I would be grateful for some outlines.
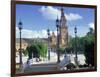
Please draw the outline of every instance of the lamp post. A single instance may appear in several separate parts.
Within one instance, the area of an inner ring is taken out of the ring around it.
[[[21,20],[18,24],[19,31],[20,37],[20,48],[19,55],[20,59],[18,60],[20,60],[20,64],[22,64],[22,52],[21,39],[21,32],[22,28],[22,24]]]
[[[74,28],[75,36],[75,56],[76,64],[78,67],[78,63],[77,58],[78,60],[77,53],[77,27]]]
[[[48,39],[48,60],[50,60],[50,31],[51,30],[47,29]]]
[[[59,46],[59,30],[60,20],[59,22],[58,17],[56,21],[57,33],[57,60],[58,64],[60,61],[60,57]]]

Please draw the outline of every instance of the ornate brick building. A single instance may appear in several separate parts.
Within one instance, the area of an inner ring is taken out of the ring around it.
[[[61,8],[61,16],[59,22],[60,22],[59,29],[59,43],[60,41],[59,45],[60,43],[60,48],[66,48],[68,45],[68,27],[66,23],[67,22],[64,12],[63,8]],[[57,43],[57,36],[55,36],[54,31],[51,36],[51,48],[55,47]]]

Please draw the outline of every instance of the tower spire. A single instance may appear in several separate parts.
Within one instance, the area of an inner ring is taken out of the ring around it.
[[[64,11],[62,6],[61,9],[61,17],[64,17]]]
[[[60,24],[62,25],[59,25],[65,27],[66,23],[66,19],[64,13],[63,7],[61,7],[61,15]]]

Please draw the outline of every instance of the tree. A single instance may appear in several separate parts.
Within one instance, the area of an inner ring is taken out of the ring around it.
[[[42,43],[38,43],[37,46],[39,50],[39,53],[41,57],[47,57],[47,45]]]
[[[31,46],[29,46],[25,49],[28,51],[28,55],[29,59],[32,59],[32,53],[31,49],[32,51]]]
[[[24,57],[25,56],[27,56],[28,55],[28,51],[27,50],[23,50]]]
[[[37,42],[39,43],[34,43],[28,46],[27,48],[29,59],[34,58],[39,58],[41,56],[42,57],[46,57],[47,51],[47,45],[42,43],[41,43]]]
[[[94,33],[93,29],[90,28],[90,30],[85,37],[85,42],[84,46],[85,44],[85,49],[84,53],[86,58],[86,62],[88,65],[89,67],[90,63],[93,67],[94,65],[94,46],[95,40]]]
[[[88,41],[86,39],[85,46],[85,52],[84,53],[86,58],[86,62],[88,65],[89,67],[90,63],[93,67],[94,65],[94,42],[88,43]]]
[[[78,37],[78,35],[75,39],[75,37],[71,38],[68,44],[68,47],[66,49],[68,50],[65,50],[69,52],[67,53],[72,53],[70,52],[75,53],[74,51],[76,46],[77,48],[77,52],[79,53],[83,53],[84,49],[84,42],[85,38],[83,37]]]
[[[89,66],[90,63],[93,67],[94,65],[94,51],[95,37],[94,30],[91,28],[89,28],[89,32],[86,32],[88,33],[84,36],[82,37],[78,37],[78,35],[76,39],[77,41],[77,52],[80,53],[84,53],[84,54],[86,58],[86,62]],[[75,44],[76,46],[75,42],[75,38],[74,37],[70,39],[69,44],[67,49],[66,47],[66,51],[69,53],[71,53],[72,50],[74,53]]]

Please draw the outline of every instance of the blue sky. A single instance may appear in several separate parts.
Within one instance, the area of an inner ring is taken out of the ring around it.
[[[47,29],[49,28],[51,32],[55,32],[56,35],[56,26],[55,21],[57,17],[57,15],[60,20],[61,10],[60,12],[61,7],[55,6],[56,7],[52,6],[41,6],[20,4],[17,4],[16,7],[16,35],[17,39],[19,37],[18,26],[18,22],[21,20],[23,23],[22,37],[25,38],[35,38],[40,37],[38,38],[43,38],[47,37]],[[95,28],[94,27],[94,9],[86,8],[81,8],[67,7],[63,7],[64,9],[65,16],[67,20],[66,25],[67,27],[68,25],[68,29],[69,35],[74,36],[74,27],[77,26],[78,31],[77,35],[81,37],[82,36],[87,35],[85,34],[89,31],[89,27]]]

